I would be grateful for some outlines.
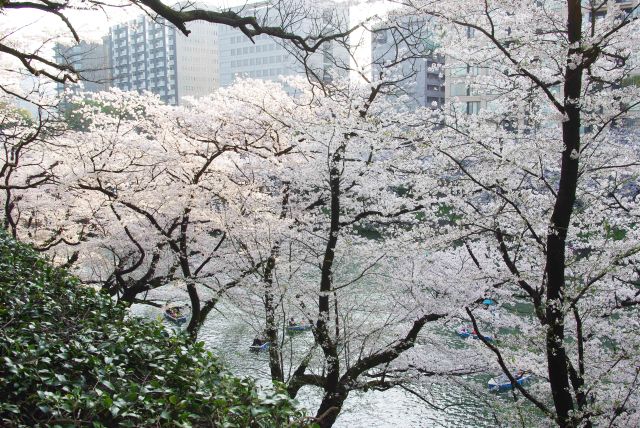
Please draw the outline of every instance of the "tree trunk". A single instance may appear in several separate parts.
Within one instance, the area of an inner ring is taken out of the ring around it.
[[[317,415],[323,414],[332,407],[337,407],[337,411],[324,416],[325,422],[321,423],[321,427],[330,427],[334,422],[345,398],[347,393],[336,395],[340,387],[340,367],[336,343],[329,335],[330,306],[329,301],[332,285],[332,270],[337,242],[340,230],[340,171],[339,164],[341,160],[341,152],[345,146],[337,149],[333,157],[330,170],[330,229],[321,269],[320,293],[318,303],[319,314],[314,333],[316,340],[322,348],[327,368],[324,387],[324,397]]]
[[[278,341],[278,335],[275,311],[273,289],[273,270],[275,266],[278,249],[277,242],[272,249],[272,253],[267,261],[264,272],[265,294],[264,298],[265,316],[265,328],[266,338],[271,344],[269,347],[269,363],[272,381],[284,382],[284,376],[281,361],[281,353]]]
[[[187,290],[190,300],[192,313],[191,318],[186,330],[190,337],[195,343],[199,330],[201,326],[201,307],[199,295],[196,288],[195,284],[189,279],[187,279]]]
[[[562,125],[562,136],[565,149],[562,154],[560,182],[551,220],[550,230],[547,236],[547,254],[546,258],[547,282],[547,302],[546,315],[548,323],[546,342],[549,378],[559,427],[575,427],[575,422],[570,414],[574,409],[574,402],[570,391],[567,358],[564,342],[565,315],[563,311],[565,280],[565,262],[566,238],[576,197],[576,190],[578,178],[578,164],[580,145],[580,133],[581,123],[580,108],[577,103],[581,96],[583,67],[567,63],[564,87],[564,102],[566,118]],[[572,47],[569,51],[569,61],[581,53],[580,45],[582,16],[580,0],[568,0],[568,37]]]
[[[332,427],[336,420],[348,395],[347,390],[341,390],[334,392],[325,392],[321,403],[316,415],[316,420],[321,428],[328,428]]]

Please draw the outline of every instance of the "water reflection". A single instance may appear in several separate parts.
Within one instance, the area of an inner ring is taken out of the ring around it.
[[[427,426],[458,427],[479,427],[495,425],[484,403],[478,402],[474,393],[455,383],[446,383],[432,382],[427,390],[420,390],[439,410],[431,407],[413,395],[399,388],[385,391],[352,392],[334,426],[339,428],[376,427],[423,427]],[[270,387],[270,375],[268,363],[268,352],[250,353],[248,348],[256,334],[255,330],[241,313],[227,307],[221,307],[219,312],[210,315],[201,331],[200,338],[214,354],[220,357],[234,374],[253,377],[264,387]],[[283,348],[293,349],[293,356],[298,351],[299,358],[309,348],[314,338],[310,332],[284,336]],[[313,412],[320,403],[320,392],[316,389],[306,386],[300,392],[297,398],[301,405]],[[285,361],[285,371],[289,368]]]
[[[352,392],[334,426],[338,428],[366,428],[400,427],[405,428],[428,427],[481,427],[496,426],[489,403],[482,400],[486,397],[491,400],[490,395],[469,388],[469,384],[476,385],[481,391],[491,375],[483,374],[474,377],[470,383],[463,380],[456,382],[449,379],[429,379],[428,385],[411,387],[426,398],[433,407],[399,387],[386,391]],[[199,337],[213,353],[221,359],[233,374],[254,377],[262,387],[269,388],[271,384],[267,352],[254,353],[249,351],[249,346],[257,333],[256,327],[262,324],[252,315],[248,315],[229,305],[220,304],[217,311],[211,313],[201,330]],[[291,335],[283,334],[281,346],[296,358],[302,358],[313,342],[312,332],[304,332]],[[309,409],[311,414],[317,409],[321,397],[319,389],[304,386],[297,398],[302,407]],[[150,318],[163,319],[161,309],[136,304],[132,311],[135,315]],[[445,331],[454,347],[465,347],[464,343],[451,331]],[[165,290],[155,298],[170,300],[167,296],[175,296],[176,290]],[[299,361],[285,361],[284,370],[294,369]],[[175,325],[165,321],[167,328],[176,329]]]

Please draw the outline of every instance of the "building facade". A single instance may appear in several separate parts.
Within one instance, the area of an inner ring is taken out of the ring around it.
[[[60,94],[69,88],[92,92],[97,92],[105,90],[110,86],[112,77],[111,68],[108,52],[108,44],[104,39],[102,43],[88,43],[83,41],[79,43],[70,46],[62,44],[56,44],[54,47],[54,59],[57,64],[70,66],[79,73],[80,79],[79,84],[73,83],[56,83],[56,91]]]
[[[474,89],[469,85],[468,81],[482,75],[489,75],[490,71],[486,68],[475,65],[460,63],[456,63],[455,65],[446,69],[445,76],[445,99],[450,100],[455,100],[457,104],[462,106],[467,114],[477,114],[481,109],[485,109],[495,98],[495,96],[485,91],[481,92]]]
[[[191,32],[188,38],[179,32],[171,25],[160,19],[155,21],[143,15],[133,20],[110,28],[108,48],[110,60],[113,68],[113,86],[123,90],[149,91],[160,96],[163,101],[169,104],[178,105],[183,97],[190,96],[195,97],[204,96],[214,91],[218,86],[217,51],[217,26],[201,22],[189,23],[188,28]]]
[[[219,26],[219,57],[220,87],[230,86],[237,78],[246,77],[267,80],[277,80],[280,76],[307,75],[312,79],[327,81],[339,76],[348,76],[349,53],[345,48],[334,42],[324,44],[319,51],[306,56],[304,65],[300,58],[306,54],[288,46],[285,42],[262,35],[250,39],[239,30],[226,26]],[[284,18],[286,22],[296,21],[295,25],[287,26],[288,31],[304,36],[311,34],[317,29],[319,21],[326,24],[325,31],[331,31],[331,26],[348,24],[349,14],[348,6],[337,6],[333,2],[319,2],[316,11],[321,17],[296,20],[290,16]],[[281,26],[283,15],[276,13],[265,1],[231,9],[243,16],[256,16],[258,20],[266,25]]]
[[[381,79],[380,73],[385,74],[384,79],[391,83],[391,91],[399,95],[407,95],[415,107],[419,106],[435,108],[443,105],[445,100],[445,79],[443,68],[445,60],[444,56],[435,54],[434,51],[437,47],[430,36],[429,26],[426,19],[417,17],[404,17],[398,22],[381,25],[371,33],[371,46],[372,72],[375,80]]]

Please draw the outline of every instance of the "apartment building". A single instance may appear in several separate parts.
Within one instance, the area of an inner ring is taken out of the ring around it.
[[[419,17],[405,17],[398,22],[380,25],[376,30],[371,33],[371,47],[372,71],[375,80],[380,78],[380,72],[391,76],[384,76],[393,83],[390,90],[398,95],[407,95],[414,106],[419,106],[435,108],[444,104],[445,99],[444,56],[433,53],[437,47],[430,35],[428,19]]]
[[[189,96],[196,97],[207,95],[218,88],[217,39],[217,26],[202,22],[189,23],[188,28],[191,32],[187,37],[161,19],[153,20],[146,16],[140,16],[133,20],[111,27],[108,39],[108,49],[110,61],[113,68],[113,86],[126,90],[149,91],[158,95],[165,103],[178,105],[183,97]]]
[[[462,105],[467,114],[477,114],[481,109],[485,109],[495,97],[489,92],[485,91],[481,92],[474,89],[469,85],[467,81],[469,77],[473,78],[478,76],[491,74],[489,69],[478,66],[460,63],[456,66],[447,68],[445,72],[445,88],[444,95],[446,100],[455,99],[457,103]]]

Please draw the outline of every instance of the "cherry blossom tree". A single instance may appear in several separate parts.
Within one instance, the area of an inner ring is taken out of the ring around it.
[[[477,115],[469,115],[455,99],[439,113],[425,115],[426,130],[412,140],[422,140],[431,157],[430,174],[441,178],[443,185],[441,202],[454,214],[443,246],[464,245],[469,256],[459,268],[465,275],[450,279],[451,287],[463,285],[470,297],[465,311],[477,330],[475,301],[491,294],[504,303],[528,302],[534,317],[505,316],[527,341],[509,335],[498,345],[482,340],[516,388],[557,426],[637,425],[638,360],[636,336],[628,332],[637,329],[638,279],[638,155],[637,134],[624,125],[640,101],[640,92],[636,86],[622,88],[619,84],[637,71],[638,5],[622,8],[614,2],[584,2],[573,0],[535,2],[461,2],[399,1],[402,13],[439,18],[443,36],[440,44],[451,68],[466,69],[467,94],[481,96],[485,103]],[[513,370],[530,362],[544,382],[531,387],[515,385]],[[553,401],[549,404],[543,384],[548,387]]]
[[[302,88],[294,98],[275,85],[249,81],[183,108],[165,107],[153,96],[113,92],[99,95],[79,111],[87,120],[87,130],[56,139],[16,169],[10,147],[37,147],[38,138],[12,115],[1,130],[7,136],[4,181],[5,221],[16,236],[28,238],[75,268],[85,282],[96,283],[125,303],[139,302],[146,291],[174,281],[186,287],[193,311],[188,329],[193,337],[221,296],[230,294],[238,304],[258,312],[268,340],[271,379],[285,383],[292,398],[305,386],[323,391],[317,416],[321,426],[332,426],[352,391],[384,390],[423,376],[474,372],[485,366],[502,370],[523,400],[508,404],[562,426],[638,426],[640,262],[638,216],[640,163],[637,132],[630,124],[640,102],[640,88],[628,84],[638,72],[638,5],[621,8],[616,2],[556,1],[400,1],[392,17],[429,17],[449,70],[463,76],[466,93],[482,100],[479,112],[453,99],[441,109],[406,110],[399,99],[382,97],[402,77],[391,70],[422,53],[402,48],[384,71],[366,79],[365,88],[334,81],[321,95]],[[313,341],[303,355],[286,355],[284,329],[290,315],[312,325]],[[479,333],[479,341],[460,350],[450,343],[451,324],[466,319]],[[532,371],[535,382],[519,385],[513,375],[519,367]],[[500,309],[491,312],[482,303],[487,297],[497,302]],[[187,21],[199,15],[181,11],[177,18]],[[245,21],[248,36],[262,28]],[[303,49],[313,46],[292,36]],[[162,5],[143,3],[157,13]],[[486,340],[487,330],[500,341]]]
[[[97,284],[110,294],[128,304],[141,301],[141,294],[175,281],[185,285],[191,303],[192,315],[188,331],[195,337],[200,326],[221,295],[262,264],[261,260],[244,271],[234,269],[232,248],[225,245],[228,232],[224,227],[223,216],[238,199],[241,184],[230,179],[238,166],[233,157],[272,155],[279,150],[278,123],[261,119],[259,110],[229,102],[234,96],[233,91],[220,92],[207,101],[184,108],[175,108],[162,104],[156,96],[115,91],[95,95],[78,112],[85,120],[86,130],[67,133],[56,141],[48,158],[62,165],[56,183],[32,193],[22,205],[34,207],[34,220],[51,234],[55,234],[58,254],[68,254],[70,242],[79,243],[76,268],[84,282]],[[265,87],[262,93],[264,103],[274,103],[278,99],[287,97],[276,87]],[[39,217],[35,215],[35,207],[39,207]],[[201,301],[202,292],[209,294]],[[46,197],[51,205],[46,207]],[[235,91],[249,90],[245,87]]]
[[[378,98],[379,87],[360,88],[347,86],[325,98],[311,93],[297,97],[291,108],[269,113],[286,131],[280,138],[288,138],[286,153],[268,158],[245,158],[248,164],[239,171],[253,171],[249,181],[257,183],[241,205],[246,214],[230,216],[237,223],[228,227],[230,240],[250,267],[258,260],[266,260],[265,264],[247,279],[247,286],[236,290],[238,303],[251,309],[264,308],[262,321],[258,316],[259,331],[264,324],[266,339],[270,342],[269,355],[271,376],[274,381],[284,382],[290,395],[294,398],[302,387],[320,388],[323,396],[316,415],[321,426],[332,426],[351,391],[385,390],[403,383],[407,378],[387,374],[395,361],[414,346],[421,331],[430,323],[436,324],[445,317],[441,299],[426,294],[418,266],[426,261],[424,244],[416,239],[416,231],[422,220],[417,213],[434,202],[430,197],[439,185],[436,179],[430,180],[431,185],[414,171],[422,153],[407,142],[401,110],[392,115],[394,98]],[[301,355],[289,355],[286,346],[286,322],[291,317],[312,326],[314,340]],[[394,375],[414,364],[408,360],[393,367]],[[244,102],[253,105],[251,96]]]
[[[36,195],[40,186],[53,185],[60,162],[46,155],[48,141],[59,135],[65,127],[53,118],[47,116],[43,109],[38,109],[36,118],[26,110],[11,106],[8,97],[2,97],[2,112],[0,116],[0,139],[3,150],[0,159],[0,172],[3,209],[3,227],[14,237],[31,236],[40,226],[34,220],[32,213],[36,206],[23,207],[21,201],[27,196]],[[38,249],[47,250],[59,240],[53,233],[46,236],[40,236]]]
[[[157,97],[116,91],[94,95],[76,111],[84,120],[83,131],[69,132],[57,139],[49,156],[61,165],[56,181],[27,194],[22,206],[34,208],[29,222],[40,225],[36,233],[26,224],[31,240],[56,234],[58,239],[50,252],[69,259],[73,250],[74,267],[85,283],[97,285],[124,303],[144,303],[145,292],[170,283],[182,284],[189,296],[193,313],[187,330],[194,336],[220,297],[232,292],[245,307],[252,308],[256,295],[263,299],[265,332],[274,345],[270,350],[272,379],[286,383],[292,397],[305,385],[322,389],[324,397],[317,413],[324,427],[332,425],[351,391],[391,388],[401,383],[399,378],[384,379],[390,363],[412,347],[424,326],[444,317],[435,299],[424,299],[418,274],[407,275],[423,257],[423,245],[412,236],[427,201],[419,200],[429,186],[416,187],[407,169],[418,161],[415,148],[406,144],[396,116],[384,117],[389,106],[371,96],[371,88],[320,97],[301,88],[298,98],[289,97],[278,84],[248,81],[182,108],[163,105]],[[313,325],[314,342],[302,358],[290,356],[294,374],[286,376],[279,332],[287,319],[278,315],[281,309]]]

